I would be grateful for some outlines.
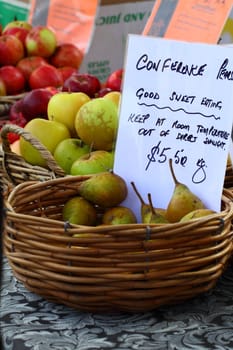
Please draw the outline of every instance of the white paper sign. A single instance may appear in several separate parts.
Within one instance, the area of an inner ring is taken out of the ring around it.
[[[139,219],[140,215],[140,203],[129,182],[134,181],[145,202],[149,202],[146,195],[151,192],[154,207],[166,208],[174,188],[174,184],[169,167],[169,158],[173,158],[173,165],[176,176],[179,181],[186,184],[196,195],[200,197],[208,208],[219,211],[221,204],[221,197],[231,136],[233,116],[233,50],[224,46],[198,43],[191,43],[131,34],[129,36],[124,68],[125,70],[120,115],[118,136],[116,145],[114,171],[123,177],[127,182],[129,193],[124,204],[132,208]]]

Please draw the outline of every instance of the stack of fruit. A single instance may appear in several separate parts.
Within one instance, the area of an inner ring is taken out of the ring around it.
[[[24,21],[12,21],[5,26],[2,30],[0,37],[0,95],[11,95],[18,94],[31,89],[51,86],[58,87],[62,86],[64,79],[79,68],[83,58],[83,53],[78,47],[70,43],[59,43],[55,33],[47,26],[33,26],[29,23]]]
[[[12,21],[2,29],[0,37],[0,99],[3,103],[0,107],[0,116],[1,114],[0,128],[7,122],[16,124],[23,127],[29,120],[38,117],[47,118],[47,105],[50,97],[60,91],[79,92],[84,92],[91,98],[96,97],[96,94],[103,95],[113,90],[120,91],[122,74],[122,69],[111,74],[105,84],[101,84],[97,77],[87,74],[79,74],[78,70],[81,64],[83,57],[83,52],[75,45],[71,43],[59,43],[55,33],[47,26],[33,26],[29,23],[25,21]],[[18,138],[16,135],[9,135],[9,139],[11,143]]]

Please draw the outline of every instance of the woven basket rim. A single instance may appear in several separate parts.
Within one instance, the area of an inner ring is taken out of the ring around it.
[[[90,178],[96,174],[91,174],[89,175],[78,175],[74,176],[68,175],[64,177],[50,179],[45,181],[37,182],[39,181],[29,181],[16,185],[9,194],[6,200],[6,205],[7,209],[15,215],[24,216],[25,214],[15,212],[13,208],[14,203],[14,199],[25,189],[35,197],[37,193],[40,195],[44,193],[42,192],[45,188],[49,191],[55,186],[61,184],[65,186],[70,184],[72,185],[86,180]],[[200,223],[205,223],[213,219],[220,218],[226,218],[233,217],[233,195],[231,189],[223,188],[222,197],[221,201],[229,207],[212,214],[195,219],[184,222],[179,222],[163,224],[148,224],[142,223],[119,225],[115,225],[117,230],[122,229],[126,227],[130,228],[139,227],[151,227],[155,226],[166,227],[173,226],[173,228],[185,226],[190,227],[194,226]],[[89,231],[90,229],[94,231],[99,232],[102,230],[106,230],[109,228],[114,229],[113,225],[105,225],[101,227],[85,226],[81,226],[85,232],[85,228]],[[50,221],[59,225],[60,226],[62,222],[48,218],[40,218],[49,223]],[[73,227],[80,227],[80,225],[70,225]],[[54,199],[56,202],[56,193],[54,193]]]
[[[48,149],[35,137],[31,133],[27,131],[23,128],[17,125],[7,123],[1,128],[0,136],[2,141],[1,150],[1,154],[2,170],[4,174],[10,183],[14,185],[24,181],[30,180],[32,176],[36,176],[40,180],[50,178],[54,178],[59,176],[65,176],[65,172],[57,163],[55,159]],[[8,137],[8,133],[14,133],[22,137],[38,150],[43,159],[46,160],[47,168],[35,165],[32,165],[25,161],[23,157],[17,154],[12,151]]]
[[[155,309],[161,306],[181,302],[206,292],[213,288],[227,265],[232,254],[233,238],[232,224],[233,212],[232,192],[228,189],[223,189],[221,212],[187,222],[166,224],[144,224],[140,223],[123,225],[85,226],[71,225],[53,217],[54,211],[60,211],[59,205],[65,200],[59,192],[60,186],[72,194],[73,189],[71,185],[78,181],[83,181],[93,175],[58,178],[42,182],[32,181],[16,185],[6,200],[6,230],[4,242],[6,255],[15,276],[26,288],[50,301],[66,305],[79,310],[93,312],[125,311],[130,312],[143,312]],[[40,201],[36,201],[36,197],[41,198],[44,212],[40,212]],[[53,193],[57,195],[48,197]],[[36,214],[31,215],[36,209]]]

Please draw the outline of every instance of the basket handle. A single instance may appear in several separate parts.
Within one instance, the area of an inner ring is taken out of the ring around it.
[[[12,153],[9,140],[8,139],[8,133],[14,133],[18,135],[23,137],[26,141],[30,142],[31,145],[37,149],[44,160],[46,160],[47,165],[49,169],[59,176],[65,176],[65,172],[64,171],[56,162],[54,158],[50,152],[48,150],[37,138],[33,136],[27,131],[25,129],[14,124],[6,124],[2,127],[0,135],[2,140],[2,149],[4,153],[10,154]]]

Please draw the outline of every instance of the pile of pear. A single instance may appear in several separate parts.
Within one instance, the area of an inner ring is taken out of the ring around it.
[[[88,177],[77,186],[77,193],[65,201],[62,211],[62,219],[70,224],[90,226],[107,225],[134,224],[138,222],[137,217],[131,208],[122,205],[128,194],[128,189],[126,181],[120,176],[111,170],[89,175]],[[169,160],[169,165],[174,183],[174,189],[166,209],[155,207],[150,193],[147,194],[148,202],[144,201],[133,181],[130,183],[140,202],[141,211],[140,212],[140,223],[147,224],[169,224],[197,219],[217,212],[207,208],[201,199],[190,190],[187,185],[178,181],[175,175],[172,164],[172,160]]]
[[[62,219],[70,224],[90,226],[105,225],[129,224],[137,222],[136,216],[130,208],[120,205],[126,199],[128,192],[126,181],[120,176],[112,171],[106,171],[89,175],[77,185],[77,193],[66,200],[62,209]]]
[[[141,207],[141,222],[149,224],[164,224],[181,222],[185,222],[190,220],[197,219],[201,218],[201,217],[216,213],[217,212],[206,207],[202,200],[195,194],[191,191],[187,185],[178,181],[174,172],[172,164],[172,158],[169,161],[169,166],[174,182],[174,189],[169,202],[166,209],[154,207],[150,193],[148,193],[148,203],[145,202],[142,197],[138,191],[136,186],[134,182],[130,182],[136,194],[140,201]]]

